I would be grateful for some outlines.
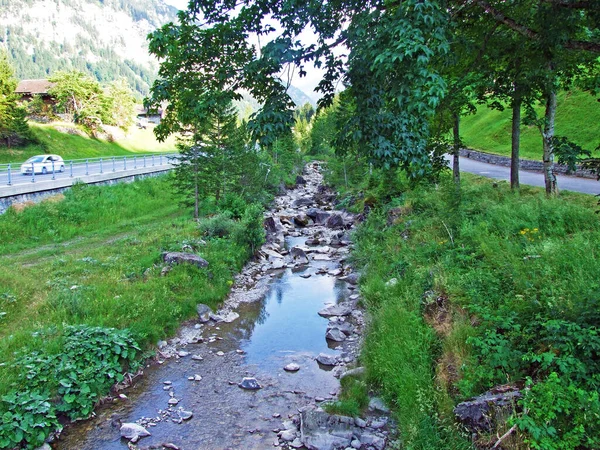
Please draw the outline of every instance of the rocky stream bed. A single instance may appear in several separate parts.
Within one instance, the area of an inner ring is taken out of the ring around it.
[[[340,378],[364,370],[356,365],[366,318],[359,305],[358,276],[346,262],[351,246],[349,231],[354,225],[355,216],[332,209],[335,195],[323,186],[319,163],[307,165],[295,188],[275,200],[273,209],[265,216],[267,240],[256,259],[248,264],[236,278],[230,294],[219,311],[214,312],[199,303],[197,319],[185,323],[174,338],[159,343],[156,359],[145,368],[143,376],[97,411],[94,418],[68,427],[53,447],[60,449],[96,450],[113,449],[199,449],[203,450],[297,448],[325,450],[342,449],[384,449],[389,441],[392,428],[385,405],[377,398],[372,398],[366,416],[359,418],[329,415],[321,407],[325,402],[336,400],[340,390]]]

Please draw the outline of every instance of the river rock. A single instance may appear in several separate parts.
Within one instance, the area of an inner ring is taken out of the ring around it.
[[[309,262],[308,258],[304,250],[296,246],[290,250],[290,254],[295,262],[299,264],[308,264]]]
[[[336,321],[332,320],[333,321],[330,321],[328,325],[327,330],[328,331],[335,328],[339,330],[345,334],[345,335],[349,336],[353,333],[354,329],[354,327],[351,323],[347,322]]]
[[[312,204],[313,204],[313,199],[308,197],[302,197],[297,199],[293,202],[293,206],[296,207],[308,206]]]
[[[170,265],[177,264],[192,264],[200,268],[208,267],[209,263],[199,256],[194,254],[181,252],[164,252],[162,255],[163,261]]]
[[[168,404],[171,405],[177,405],[179,402],[179,400],[174,397],[172,397],[168,400]]]
[[[279,258],[279,259],[283,258],[283,255],[273,250],[265,248],[262,248],[262,252],[270,258]]]
[[[358,283],[359,275],[356,273],[350,273],[349,275],[342,277],[339,278],[340,280],[345,281],[350,284],[352,285],[356,285]]]
[[[389,408],[387,407],[382,399],[377,397],[374,397],[370,399],[368,407],[370,411],[376,411],[384,413],[388,413],[389,412]]]
[[[460,403],[455,407],[454,412],[457,417],[467,428],[474,432],[488,432],[495,428],[494,417],[507,417],[507,415],[522,396],[520,392],[517,388],[510,386],[499,386],[483,394],[468,401]]]
[[[345,227],[344,221],[342,215],[337,213],[334,213],[326,220],[325,225],[327,228],[334,229],[340,229]]]
[[[185,421],[190,419],[193,417],[193,413],[192,411],[188,411],[182,410],[178,412],[179,417],[183,420]]]
[[[262,388],[256,379],[257,378],[249,377],[244,377],[241,383],[238,384],[239,387],[246,390],[257,390]]]
[[[344,372],[340,377],[340,379],[350,376],[356,377],[360,377],[364,375],[366,371],[364,367],[357,367]]]
[[[285,371],[291,372],[295,372],[299,370],[300,368],[300,366],[298,364],[294,363],[288,363],[284,368]]]
[[[301,420],[300,430],[302,443],[310,450],[331,450],[348,447],[353,439],[353,422],[352,418],[346,418],[342,416],[329,415],[321,409],[316,409],[308,407],[302,410],[300,414]]]
[[[316,358],[317,362],[323,365],[328,366],[335,366],[337,361],[337,357],[333,355],[329,355],[324,353],[320,353]]]
[[[331,215],[331,214],[322,210],[315,208],[311,208],[307,210],[306,215],[312,219],[315,224],[319,225],[323,225],[328,220]]]
[[[303,177],[299,175],[296,178],[296,185],[306,185],[307,183],[304,177]]]
[[[330,306],[323,309],[317,313],[323,317],[342,316],[346,316],[351,314],[353,310],[353,306],[348,303],[342,303]]]
[[[301,227],[305,227],[309,225],[310,221],[309,217],[305,214],[298,214],[300,215],[296,215],[293,219],[295,225]]]
[[[326,339],[328,339],[337,342],[342,342],[346,339],[346,335],[339,329],[337,328],[333,328],[329,330],[328,330],[326,334]]]
[[[361,444],[368,445],[377,450],[383,450],[385,447],[385,439],[374,434],[366,433],[361,434]]]
[[[279,433],[279,437],[283,440],[287,442],[289,442],[293,441],[296,437],[296,431],[294,430],[288,429],[290,430],[284,430]]]
[[[204,304],[198,304],[196,308],[200,322],[205,323],[209,321],[210,320],[210,316],[212,313],[211,309],[206,305]]]
[[[120,430],[121,437],[125,438],[129,440],[133,443],[136,443],[140,438],[144,437],[151,436],[151,433],[149,432],[143,427],[135,423],[122,423]]]
[[[264,226],[265,230],[269,233],[273,233],[273,234],[277,233],[278,229],[277,223],[273,217],[268,217],[264,219]]]

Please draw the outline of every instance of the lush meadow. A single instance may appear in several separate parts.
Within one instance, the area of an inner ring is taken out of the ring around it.
[[[361,211],[366,206],[372,210],[367,220],[355,233],[354,265],[362,272],[361,290],[372,319],[362,356],[370,388],[379,389],[394,408],[404,448],[420,449],[443,448],[469,448],[471,439],[462,438],[452,410],[456,403],[499,385],[509,384],[521,388],[524,396],[507,422],[477,439],[480,446],[493,445],[502,434],[515,425],[503,448],[583,449],[600,447],[599,353],[600,299],[600,231],[596,200],[590,196],[563,193],[559,198],[547,198],[540,189],[525,187],[513,193],[506,184],[464,174],[459,196],[449,176],[444,176],[439,184],[411,186],[400,176],[375,172],[371,175],[356,169],[346,175],[355,189],[346,192],[343,204]],[[341,168],[332,163],[332,181],[344,186]],[[354,383],[349,389],[356,391],[354,402],[345,398],[345,405],[359,405],[362,395]]]

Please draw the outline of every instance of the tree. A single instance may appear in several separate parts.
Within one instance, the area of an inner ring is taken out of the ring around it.
[[[59,112],[73,115],[73,121],[93,129],[97,128],[100,124],[110,121],[110,108],[107,102],[102,89],[97,81],[90,77],[79,71],[73,71],[67,72],[59,71],[48,79],[55,84],[48,92],[57,99],[57,108]]]
[[[539,91],[545,105],[545,113],[543,118],[536,117],[533,108],[528,107],[530,122],[537,125],[542,135],[545,184],[547,194],[557,194],[556,178],[554,172],[554,122],[556,111],[556,93],[559,88],[567,88],[579,77],[597,77],[598,69],[598,55],[600,51],[600,23],[599,4],[597,0],[582,1],[568,0],[539,0],[528,2],[507,2],[499,0],[472,0],[471,5],[504,28],[520,38],[523,43],[520,48],[527,48],[528,60],[520,59],[521,53],[520,49],[511,58],[513,69],[513,110],[515,114],[513,124],[517,119],[517,104],[523,99],[523,86],[536,86]],[[524,62],[532,69],[525,71],[521,70]]]
[[[132,91],[127,83],[126,79],[122,78],[112,82],[108,86],[105,92],[105,97],[107,101],[107,108],[110,112],[110,120],[109,124],[117,126],[125,130],[133,124],[135,112],[135,105],[136,101]]]
[[[356,105],[351,125],[356,132],[346,136],[362,147],[373,163],[389,167],[400,165],[414,177],[425,176],[431,169],[426,143],[429,133],[428,122],[444,93],[446,83],[432,68],[432,56],[448,50],[445,32],[447,13],[435,0],[406,0],[401,2],[344,0],[335,2],[276,0],[244,0],[240,2],[197,0],[190,3],[190,9],[179,13],[179,25],[168,24],[150,35],[150,51],[161,60],[159,78],[152,87],[148,105],[157,108],[164,101],[168,101],[167,118],[156,131],[160,139],[184,128],[194,115],[204,115],[203,92],[223,91],[234,99],[240,89],[245,89],[264,106],[250,118],[249,127],[262,146],[270,146],[293,125],[293,104],[286,92],[286,83],[280,76],[286,66],[296,65],[301,76],[306,74],[305,65],[309,60],[326,71],[317,89],[325,95],[319,105],[325,106],[333,101],[336,85],[341,78],[351,91]],[[305,46],[297,37],[305,27],[310,27],[317,33],[317,44]],[[251,33],[271,40],[257,50],[246,40]],[[335,56],[334,49],[343,44],[350,50],[347,60]],[[276,27],[282,31],[274,36]]]
[[[27,113],[26,108],[19,105],[19,96],[14,93],[17,85],[13,70],[8,61],[6,53],[0,50],[0,142],[10,148],[15,145],[19,145],[31,141],[35,140],[27,123],[26,117]]]
[[[237,126],[237,114],[230,101],[221,99],[213,105],[212,113],[202,121],[198,121],[193,128],[188,126],[188,137],[180,142],[179,146],[180,154],[177,158],[174,181],[175,188],[182,196],[184,205],[194,206],[194,217],[199,218],[199,206],[202,199],[213,196],[218,204],[228,192],[238,190],[244,185],[240,182],[244,175],[253,169],[246,164],[246,158],[250,151],[244,141],[244,130]]]

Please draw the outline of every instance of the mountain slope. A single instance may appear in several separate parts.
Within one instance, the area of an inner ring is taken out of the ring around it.
[[[165,23],[176,20],[176,9],[160,0],[0,0],[0,45],[7,49],[18,78],[22,79],[46,77],[58,70],[76,69],[92,74],[101,82],[108,81],[123,77],[141,94],[146,94],[157,72],[157,61],[148,54],[146,38],[147,34]]]

